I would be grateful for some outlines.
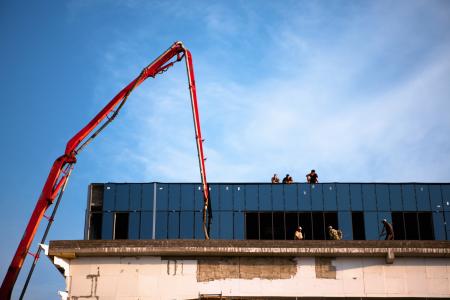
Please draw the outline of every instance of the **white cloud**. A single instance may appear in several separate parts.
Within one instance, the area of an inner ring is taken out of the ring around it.
[[[260,55],[262,60],[253,63],[256,69],[268,70],[264,73],[254,73],[254,80],[240,80],[249,77],[252,66],[236,68],[227,61],[207,61],[194,55],[200,110],[204,135],[209,181],[267,181],[273,172],[294,174],[294,179],[302,180],[308,169],[316,168],[323,181],[446,181],[450,174],[450,162],[446,154],[450,148],[447,136],[450,129],[448,100],[450,69],[448,57],[450,46],[447,39],[427,41],[426,31],[420,32],[410,46],[422,46],[429,41],[432,45],[406,54],[411,56],[407,65],[399,61],[405,53],[397,41],[412,35],[417,28],[408,26],[417,20],[418,8],[414,6],[405,12],[399,12],[397,8],[390,12],[386,7],[366,10],[367,15],[337,21],[343,31],[335,31],[330,44],[323,43],[324,38],[317,40],[304,32],[312,29],[299,30],[294,19],[277,24],[271,30],[265,51],[245,52],[251,56]],[[184,71],[179,65],[148,85],[140,88],[122,120],[123,134],[112,135],[112,140],[130,138],[132,145],[127,145],[127,151],[111,155],[119,158],[124,152],[129,165],[134,166],[136,181],[150,180],[175,181],[199,181],[194,132]],[[232,36],[242,21],[219,9],[220,14],[212,13],[205,17],[209,25],[208,30]],[[302,20],[302,26],[317,26],[328,19],[310,15],[311,21]],[[204,43],[200,54],[216,51],[215,45]],[[231,27],[217,18],[219,14],[221,20],[235,20]],[[116,162],[110,168],[118,168]]]

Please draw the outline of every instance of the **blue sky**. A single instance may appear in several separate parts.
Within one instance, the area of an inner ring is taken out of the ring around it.
[[[246,182],[267,182],[273,173],[289,173],[300,182],[311,168],[317,169],[321,181],[450,182],[450,3],[446,1],[202,1],[75,1],[0,1],[0,79],[1,95],[0,202],[3,214],[1,219],[0,274],[3,278],[54,159],[63,153],[67,141],[150,62],[177,40],[183,41],[193,54],[209,181]],[[178,64],[165,74],[147,81],[134,92],[116,121],[80,155],[49,239],[82,239],[87,188],[90,182],[199,182],[194,134],[184,64]],[[64,280],[47,259],[43,257],[28,291],[36,299],[56,299],[56,291],[64,289]],[[22,287],[23,271],[17,287]]]

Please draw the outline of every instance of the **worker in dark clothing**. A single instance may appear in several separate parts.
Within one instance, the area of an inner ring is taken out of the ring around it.
[[[274,174],[272,178],[271,177],[271,182],[274,183],[280,183],[280,179],[278,178],[277,174]]]
[[[285,184],[289,184],[293,183],[293,178],[288,174],[286,174],[286,175],[283,179],[282,183]]]
[[[385,240],[394,240],[394,232],[392,224],[391,224],[385,219],[382,220],[383,227],[382,231],[380,235],[380,238],[382,235],[386,235],[385,238]]]
[[[307,181],[308,183],[313,184],[318,183],[318,174],[314,171],[316,170],[312,169],[311,172],[306,175]]]

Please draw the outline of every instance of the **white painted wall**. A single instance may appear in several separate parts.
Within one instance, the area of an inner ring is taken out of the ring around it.
[[[95,299],[94,294],[101,299],[135,299],[189,299],[198,298],[199,294],[221,294],[225,296],[297,296],[372,297],[450,297],[450,258],[396,258],[393,264],[385,264],[385,258],[338,257],[332,262],[336,267],[336,279],[322,279],[316,278],[314,257],[297,257],[297,274],[289,279],[277,280],[254,279],[250,280],[236,279],[217,280],[208,282],[197,282],[197,260],[168,260],[157,257],[113,257],[89,258],[75,258],[69,261],[69,270],[66,282],[69,299],[76,299],[81,296],[85,299]]]

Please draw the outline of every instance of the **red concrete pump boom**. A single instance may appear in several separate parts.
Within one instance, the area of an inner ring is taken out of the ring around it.
[[[206,176],[200,123],[192,58],[190,51],[184,47],[181,42],[175,42],[172,46],[146,67],[142,71],[140,75],[119,92],[87,125],[68,141],[64,154],[56,159],[50,171],[34,210],[4,279],[0,291],[0,300],[10,299],[14,286],[38,227],[45,213],[58,197],[55,209],[64,190],[76,159],[77,154],[103,130],[116,116],[133,90],[149,77],[153,77],[164,72],[174,64],[185,57],[193,117],[200,172],[204,198],[203,227],[205,238],[210,239],[206,223],[209,204],[209,191]],[[52,223],[52,217],[48,221]],[[37,261],[38,255],[34,255]]]

